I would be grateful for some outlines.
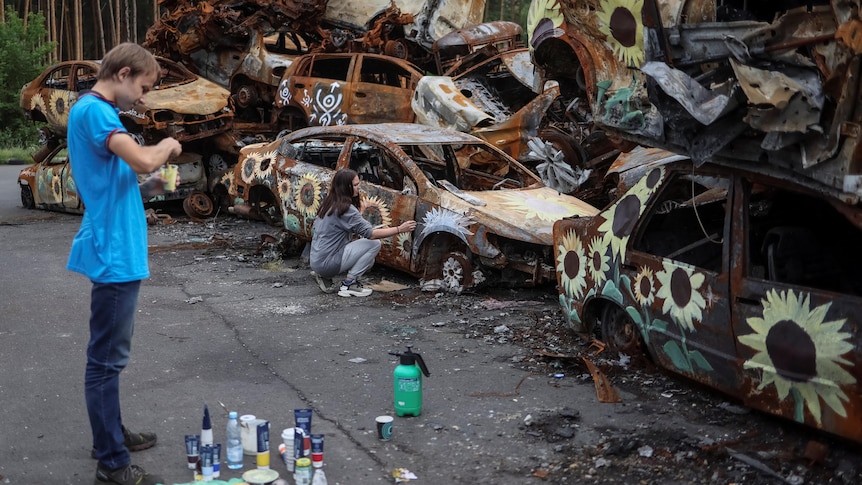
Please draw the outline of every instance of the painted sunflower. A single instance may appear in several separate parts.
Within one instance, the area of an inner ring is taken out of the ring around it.
[[[436,207],[424,214],[422,223],[423,227],[422,232],[423,236],[437,231],[442,226],[458,232],[465,236],[473,234],[467,228],[473,221],[468,217],[447,209]]]
[[[605,221],[599,226],[598,230],[604,233],[613,254],[619,257],[618,262],[624,263],[626,247],[629,239],[644,207],[643,202],[637,194],[629,192],[603,214]]]
[[[307,172],[301,176],[294,186],[295,202],[298,210],[306,217],[315,217],[322,201],[321,193],[321,184],[313,173]]]
[[[792,291],[779,292],[773,289],[768,291],[765,300],[761,300],[763,307],[762,317],[751,317],[746,320],[754,333],[738,337],[739,342],[757,351],[742,367],[746,369],[761,369],[761,380],[758,390],[774,385],[779,399],[783,400],[792,393],[796,407],[795,419],[799,422],[804,422],[803,404],[820,426],[822,414],[820,399],[842,418],[847,416],[843,401],[847,401],[849,397],[841,390],[840,385],[854,384],[857,380],[840,364],[853,365],[842,356],[854,349],[850,333],[841,331],[847,319],[824,321],[831,305],[827,303],[811,309],[809,295],[800,296]]]
[[[58,176],[54,176],[51,181],[51,189],[54,200],[58,201],[62,200],[62,187],[61,178]]]
[[[44,114],[46,113],[46,108],[44,100],[40,94],[32,96],[30,106],[31,111],[33,110],[37,110]]]
[[[508,208],[524,213],[527,218],[537,218],[546,222],[554,222],[563,218],[580,212],[582,208],[553,196],[549,197],[541,194],[534,196],[524,192],[512,192],[512,196],[520,196],[514,197],[505,203]]]
[[[597,236],[590,241],[588,252],[586,256],[588,263],[588,269],[596,287],[599,287],[605,279],[606,273],[610,269],[609,264],[608,247],[604,238]]]
[[[49,109],[50,113],[55,119],[57,124],[66,126],[68,119],[69,110],[75,99],[73,93],[65,91],[56,90],[51,93],[49,104]]]
[[[252,156],[251,152],[242,163],[242,167],[241,176],[242,180],[247,184],[251,184],[254,182],[256,174],[256,168],[258,160]]]
[[[376,196],[367,197],[363,196],[360,203],[360,211],[363,217],[370,222],[373,227],[384,226],[391,226],[392,222],[389,209],[384,201]]]
[[[633,292],[636,300],[643,306],[648,306],[654,301],[655,293],[655,288],[654,273],[652,269],[644,266],[640,270],[636,276],[633,283]]]
[[[278,193],[281,199],[283,204],[287,204],[288,202],[293,196],[292,191],[291,193],[292,185],[288,179],[284,179],[279,182],[278,187]]]
[[[565,21],[558,0],[535,0],[530,5],[527,18],[527,33],[531,48],[535,47],[534,42],[536,39],[546,34],[545,33],[561,27]]]
[[[396,246],[399,251],[400,256],[405,259],[409,259],[412,249],[412,239],[410,233],[401,233],[396,235]]]
[[[645,59],[642,17],[643,0],[601,0],[601,10],[596,11],[600,31],[606,35],[617,58],[627,66],[640,67]]]
[[[695,273],[694,267],[683,263],[663,261],[663,269],[656,274],[656,278],[661,285],[655,296],[664,300],[662,312],[669,315],[684,329],[695,331],[693,321],[702,321],[702,311],[706,302],[699,292],[705,280],[705,276],[700,273]]]
[[[577,298],[581,298],[586,285],[586,274],[587,262],[583,246],[579,237],[573,231],[569,231],[562,239],[562,243],[558,245],[557,270],[561,275],[561,284],[565,293],[571,297]]]

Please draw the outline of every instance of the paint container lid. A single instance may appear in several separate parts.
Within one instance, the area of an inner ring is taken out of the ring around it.
[[[278,472],[272,469],[254,469],[246,471],[242,476],[242,479],[250,485],[264,485],[269,484],[279,478]]]

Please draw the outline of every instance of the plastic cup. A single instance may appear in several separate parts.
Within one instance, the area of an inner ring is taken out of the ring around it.
[[[165,180],[164,185],[164,190],[168,191],[172,191],[176,190],[176,182],[178,171],[178,166],[174,164],[167,164],[162,167],[160,173],[162,178]]]
[[[378,438],[381,440],[388,441],[391,437],[393,429],[393,424],[394,418],[391,416],[384,415],[376,417],[376,426]]]

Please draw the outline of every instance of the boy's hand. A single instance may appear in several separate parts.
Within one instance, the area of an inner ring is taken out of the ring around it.
[[[162,194],[166,192],[165,187],[166,180],[162,177],[161,172],[157,171],[146,179],[147,180],[140,184],[140,188],[143,199],[148,199]],[[180,185],[180,177],[178,173],[176,176],[176,186]]]

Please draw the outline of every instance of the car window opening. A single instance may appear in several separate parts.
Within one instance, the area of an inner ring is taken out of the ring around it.
[[[728,179],[719,177],[679,176],[665,184],[655,203],[653,212],[643,227],[634,245],[635,249],[654,255],[687,263],[717,273],[722,271],[722,245],[713,243],[723,237],[726,217]]]
[[[796,285],[858,296],[862,296],[862,285],[858,276],[862,270],[862,257],[858,249],[862,244],[862,231],[832,205],[821,198],[804,193],[775,188],[760,190],[755,186],[748,190],[748,274],[752,277],[785,284]]]

